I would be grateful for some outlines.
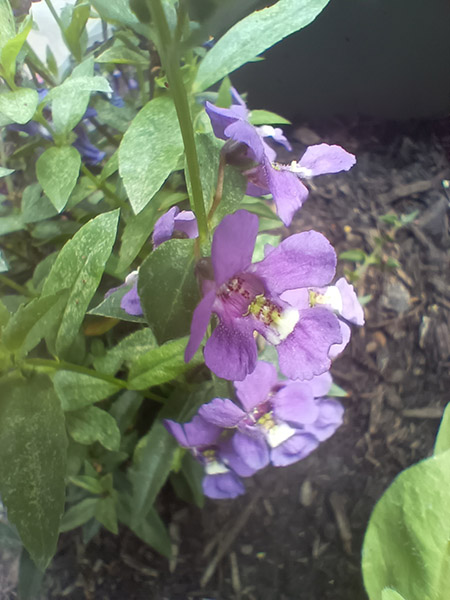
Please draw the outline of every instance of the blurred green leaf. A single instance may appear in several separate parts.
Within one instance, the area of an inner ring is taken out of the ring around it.
[[[333,382],[328,392],[327,391],[327,396],[332,397],[348,397],[348,394],[345,389],[342,388],[335,383]]]
[[[186,335],[189,331],[193,311],[199,300],[199,293],[194,270],[195,265],[194,256],[194,250],[195,240],[185,239],[172,239],[163,243],[150,254],[143,263],[139,272],[138,291],[144,314],[159,343]],[[158,294],[154,294],[154,290],[158,290]]]
[[[143,541],[162,555],[170,559],[172,552],[172,543],[166,527],[155,509],[152,506],[145,518],[140,521],[138,526],[131,526],[132,531]]]
[[[382,592],[381,600],[406,600],[403,596],[393,589],[391,588],[385,588]]]
[[[12,123],[25,124],[31,120],[34,114],[38,104],[39,98],[36,90],[28,88],[20,88],[14,91],[5,92],[0,95],[0,126],[8,125]]]
[[[69,480],[72,484],[93,494],[102,494],[104,490],[98,478],[93,477],[85,475],[81,475],[76,477],[70,477]]]
[[[170,341],[159,347],[150,350],[131,362],[128,385],[132,389],[140,390],[167,382],[173,379],[193,366],[192,362],[186,363],[184,359],[184,352],[188,339],[187,337]]]
[[[109,0],[91,0],[91,3],[103,19],[114,23],[116,22],[128,26],[133,26],[139,24],[139,23],[136,17],[130,9],[128,0],[115,0],[112,2]]]
[[[4,254],[2,250],[0,248],[0,273],[6,272],[9,270],[9,266]]]
[[[202,184],[203,198],[205,205],[206,212],[208,213],[212,204],[217,183],[217,178],[220,155],[220,151],[223,145],[223,141],[218,139],[211,133],[197,133],[195,136],[195,142],[197,150],[199,164],[201,165],[200,175]],[[186,183],[189,195],[192,202],[192,192],[190,179],[186,160],[185,162],[185,173]]]
[[[265,253],[265,249],[266,245],[277,247],[281,240],[281,235],[277,235],[262,233],[257,236],[254,250],[252,258],[252,262],[258,262],[264,259]]]
[[[70,50],[78,62],[81,61],[83,56],[82,46],[80,42],[83,38],[82,35],[85,29],[86,23],[90,15],[90,5],[87,3],[83,4],[79,4],[73,7],[72,17],[69,26],[64,29],[63,35]]]
[[[13,37],[7,40],[5,44],[2,44],[1,55],[1,63],[7,80],[13,81],[14,79],[16,68],[16,59],[32,27],[32,20],[30,16],[27,16],[20,26],[18,33]]]
[[[15,231],[19,231],[25,228],[25,224],[21,215],[12,215],[10,216],[0,217],[0,236],[15,232]]]
[[[447,404],[442,418],[437,436],[435,443],[434,452],[435,455],[445,452],[450,449],[450,404]]]
[[[145,319],[141,316],[131,315],[121,308],[120,304],[123,297],[132,287],[134,283],[130,283],[129,285],[120,286],[117,290],[109,295],[98,305],[90,310],[87,314],[102,316],[132,322],[141,323],[145,323]]]
[[[96,59],[97,64],[98,63],[131,64],[138,65],[145,67],[149,65],[149,54],[147,51],[143,51],[136,47],[136,51],[130,48],[118,40],[115,40],[112,46],[100,54]]]
[[[339,254],[339,259],[344,260],[348,260],[354,262],[364,262],[367,256],[365,252],[363,250],[357,249],[353,249],[351,250],[345,251]]]
[[[265,110],[257,109],[255,110],[251,110],[249,117],[249,122],[256,126],[264,125],[285,124],[291,124],[291,122],[283,117],[280,116],[275,113]]]
[[[20,597],[20,600],[33,600],[38,597],[44,575],[41,569],[38,568],[32,560],[29,554],[25,548],[23,548],[20,557],[18,581],[18,589]]]
[[[123,138],[119,148],[119,172],[122,178],[134,211],[137,214],[149,203],[171,172],[177,167],[179,159],[183,152],[184,147],[173,102],[168,96],[162,96],[154,99],[147,103],[135,117]]]
[[[42,295],[51,295],[66,287],[69,291],[69,297],[56,332],[52,332],[55,336],[55,344],[56,352],[61,355],[72,343],[76,336],[83,320],[89,303],[97,288],[114,243],[118,224],[119,210],[101,214],[84,225],[65,245],[60,252],[44,285]],[[49,333],[48,341],[53,339]]]
[[[226,215],[236,211],[239,208],[244,197],[247,184],[247,178],[235,168],[229,165],[225,167],[223,186],[222,197],[212,219],[212,226],[214,227],[218,225],[223,218]]]
[[[13,173],[14,171],[14,169],[9,169],[4,167],[0,167],[0,178],[7,176]]]
[[[199,92],[205,90],[228,74],[255,58],[278,42],[312,22],[328,3],[328,0],[280,0],[271,6],[254,12],[237,23],[223,35],[207,54],[200,64],[195,83],[195,90]]]
[[[85,498],[84,500],[69,508],[63,516],[60,527],[60,532],[68,531],[76,528],[82,525],[94,517],[96,508],[100,498]]]
[[[156,340],[151,330],[147,327],[129,335],[120,341],[117,345],[112,348],[103,356],[99,357],[94,360],[94,365],[97,370],[114,376],[124,363],[129,363],[135,361],[141,356],[157,346]]]
[[[118,527],[116,509],[115,501],[112,496],[108,496],[100,499],[95,508],[95,517],[107,530],[116,535],[118,534]]]
[[[90,406],[77,411],[66,413],[66,423],[68,432],[75,441],[81,444],[89,445],[97,441],[110,451],[118,451],[120,446],[120,433],[115,420],[109,413],[94,406]]]
[[[15,36],[16,32],[14,18],[9,1],[10,0],[0,0],[0,51],[7,41]]]
[[[81,163],[81,157],[78,151],[72,146],[52,146],[46,150],[39,157],[36,163],[36,171],[37,179],[58,213],[62,211],[66,205],[70,195],[75,186],[79,174]]]
[[[100,401],[112,395],[118,391],[120,387],[111,382],[95,377],[81,373],[64,370],[60,370],[55,373],[53,380],[56,392],[61,402],[62,409],[65,411],[74,411],[85,407]]]
[[[21,204],[22,216],[24,223],[30,223],[37,222],[48,219],[58,214],[58,212],[47,197],[42,194],[42,186],[38,183],[34,183],[27,186],[23,191]]]
[[[67,439],[65,433],[64,418],[59,401],[48,378],[42,375],[35,375],[26,379],[18,377],[0,380],[0,457],[0,491],[3,502],[7,508],[9,520],[16,525],[24,545],[39,568],[45,569],[55,552],[61,515],[64,507]]]
[[[423,600],[427,598],[439,600],[447,600],[450,584],[450,520],[448,514],[448,499],[450,495],[450,452],[446,451],[423,461],[403,471],[394,481],[378,502],[371,516],[364,540],[362,558],[362,566],[365,587],[371,600],[382,600],[384,588],[392,588],[409,600]]]

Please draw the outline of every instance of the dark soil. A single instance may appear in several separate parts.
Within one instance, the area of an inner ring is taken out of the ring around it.
[[[248,494],[234,501],[207,501],[203,510],[180,503],[168,493],[161,507],[173,540],[174,558],[169,564],[124,528],[117,538],[103,531],[85,548],[78,532],[63,535],[59,550],[45,578],[41,599],[132,600],[366,600],[360,570],[360,554],[365,529],[374,504],[399,471],[431,454],[440,416],[449,397],[450,319],[448,200],[440,182],[450,176],[450,164],[445,148],[450,146],[449,122],[396,124],[359,121],[354,124],[332,123],[300,128],[290,133],[301,143],[336,142],[357,155],[358,163],[349,173],[318,178],[312,182],[312,194],[293,225],[293,232],[312,228],[324,232],[339,253],[356,247],[371,253],[380,234],[388,235],[390,227],[378,219],[386,213],[407,214],[418,209],[418,217],[383,245],[382,260],[396,259],[400,268],[370,266],[355,284],[360,296],[371,294],[372,298],[365,308],[366,326],[354,329],[351,343],[332,368],[335,381],[347,390],[345,424],[311,456],[296,465],[282,469],[268,468],[248,482]],[[339,274],[355,265],[341,261]]]

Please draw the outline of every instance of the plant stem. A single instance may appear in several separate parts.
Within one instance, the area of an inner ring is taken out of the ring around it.
[[[26,296],[27,297],[34,297],[34,294],[27,288],[17,283],[5,275],[4,274],[0,274],[0,284],[3,284],[18,292],[22,295]]]
[[[95,185],[99,189],[103,191],[105,195],[114,200],[116,207],[127,207],[126,203],[113,191],[107,183],[98,179],[86,166],[87,165],[81,164],[81,170]]]
[[[56,370],[66,370],[83,374],[108,382],[126,390],[128,388],[127,383],[121,379],[102,373],[86,367],[65,361],[40,358],[31,358],[29,359],[25,359],[21,364],[25,366],[50,368]]]
[[[188,171],[191,182],[192,194],[192,207],[197,219],[200,245],[208,239],[208,227],[202,189],[198,159],[193,127],[189,104],[180,69],[177,43],[172,38],[163,8],[160,0],[148,0],[150,11],[159,36],[158,48],[174,102],[179,122],[185,150]]]

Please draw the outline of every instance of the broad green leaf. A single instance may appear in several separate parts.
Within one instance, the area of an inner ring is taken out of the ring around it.
[[[447,451],[420,462],[402,472],[394,481],[376,505],[369,522],[363,545],[362,566],[365,586],[371,600],[382,600],[382,591],[386,588],[392,588],[408,600],[447,600],[450,587],[450,519],[448,509],[448,500],[450,496],[450,452]]]
[[[106,20],[106,21],[117,22],[124,25],[131,26],[137,25],[139,23],[136,17],[130,9],[128,0],[116,0],[112,2],[109,0],[91,0],[91,3],[98,12],[102,18]]]
[[[127,390],[122,393],[113,403],[109,411],[116,421],[117,424],[122,435],[126,433],[129,428],[133,426],[137,414],[143,402],[143,396],[135,391]]]
[[[280,0],[273,5],[254,12],[237,23],[223,35],[208,53],[200,64],[195,83],[195,89],[199,92],[209,87],[239,67],[250,61],[269,48],[289,35],[311,23],[328,3],[329,0]]]
[[[120,286],[118,290],[112,293],[107,297],[98,305],[90,310],[87,314],[95,315],[132,322],[141,323],[145,323],[144,317],[131,315],[121,308],[120,304],[123,297],[131,288],[133,284],[132,283],[128,285]]]
[[[78,476],[69,478],[70,483],[93,494],[102,494],[104,490],[103,491],[103,487],[97,477],[94,477],[86,475],[82,475]]]
[[[19,231],[25,228],[25,224],[21,215],[12,215],[10,216],[0,217],[0,236],[8,234],[17,231]]]
[[[132,120],[136,116],[137,112],[131,105],[127,104],[121,107],[115,106],[108,100],[96,94],[91,100],[91,105],[97,112],[96,120],[102,124],[110,127],[124,134],[128,129]],[[117,149],[116,153],[118,158],[119,151]]]
[[[32,21],[31,17],[27,16],[24,21],[23,21],[17,34],[6,42],[3,46],[1,52],[1,63],[7,79],[12,80],[15,75],[16,67],[15,63],[18,55],[32,27]]]
[[[172,171],[177,167],[179,159],[183,152],[183,143],[173,102],[170,97],[165,96],[154,99],[147,103],[135,117],[123,138],[119,148],[119,172],[122,178],[132,206],[135,213],[139,213],[152,199]]]
[[[55,343],[56,353],[61,354],[70,346],[77,334],[90,301],[97,288],[104,270],[106,262],[109,258],[116,235],[119,214],[117,210],[101,214],[84,225],[65,245],[60,252],[43,287],[43,295],[49,295],[67,287],[69,291],[69,297],[56,334]]]
[[[86,3],[87,4],[77,4],[73,9],[71,21],[68,27],[63,32],[64,37],[67,44],[77,61],[81,61],[83,55],[81,43],[83,33],[85,29],[86,23],[90,15],[90,5]]]
[[[64,507],[67,439],[65,433],[64,418],[59,401],[48,378],[42,375],[36,375],[27,379],[11,378],[0,383],[0,491],[3,502],[7,508],[9,520],[16,525],[24,545],[39,568],[45,569],[55,552],[60,521]]]
[[[81,373],[63,370],[56,371],[53,380],[56,392],[61,402],[62,409],[65,411],[75,411],[100,401],[116,393],[121,388],[112,382]]]
[[[180,471],[176,473],[171,474],[170,480],[178,497],[184,501],[194,503],[201,508],[204,506],[204,497],[202,483],[204,476],[204,469],[200,462],[195,459],[188,451],[183,457]]]
[[[382,592],[381,600],[406,600],[404,597],[395,590],[391,588],[385,588]]]
[[[89,58],[75,68],[70,76],[59,86],[51,90],[46,98],[46,101],[52,101],[52,110],[53,124],[54,128],[57,133],[67,133],[73,129],[82,118],[87,108],[91,92],[97,91],[107,93],[112,92],[110,85],[104,77],[93,76],[93,59]]]
[[[172,552],[172,542],[166,527],[155,509],[152,506],[145,518],[140,521],[138,525],[133,525],[130,518],[124,521],[139,538],[162,555],[170,559]]]
[[[448,404],[445,409],[440,425],[439,429],[435,443],[434,452],[435,455],[440,454],[450,449],[450,404]]]
[[[131,516],[131,528],[138,527],[148,514],[159,491],[164,484],[170,472],[174,453],[177,447],[177,443],[161,422],[157,421],[153,425],[148,434],[141,438],[135,452],[133,465],[129,471],[129,477],[133,486],[132,503],[133,512]]]
[[[69,508],[62,518],[60,528],[60,532],[68,531],[76,528],[82,525],[94,517],[96,506],[99,501],[99,498],[86,498],[77,504]]]
[[[7,176],[15,172],[14,169],[9,169],[4,167],[0,167],[0,178]]]
[[[29,554],[25,548],[23,548],[20,557],[18,583],[18,589],[20,600],[33,600],[38,597],[41,590],[41,586],[44,574],[35,564],[32,560]]]
[[[96,59],[97,64],[98,63],[131,64],[144,66],[144,67],[149,65],[149,54],[145,51],[141,51],[137,47],[135,51],[118,40],[116,40],[111,48],[109,48],[100,54]]]
[[[131,389],[141,390],[170,381],[193,366],[191,362],[187,364],[184,360],[184,352],[187,342],[187,338],[182,338],[167,342],[161,346],[152,349],[131,362],[130,369],[129,380],[128,384]]]
[[[38,183],[33,183],[25,188],[22,195],[22,200],[21,204],[22,216],[24,223],[33,223],[48,219],[58,214],[58,212],[47,197],[42,194],[42,186]]]
[[[41,341],[45,336],[48,330],[49,323],[54,321],[62,310],[61,298],[66,295],[63,289],[58,293],[34,299],[26,305],[21,305],[18,310],[10,320],[3,332],[3,341],[6,347],[12,352],[16,352],[20,349],[20,355],[25,355]]]
[[[75,186],[78,177],[81,164],[81,158],[79,152],[72,146],[53,146],[45,150],[38,159],[36,163],[36,172],[37,178],[40,184],[57,211],[61,212],[66,205],[70,195]]]
[[[20,88],[14,91],[6,92],[0,94],[0,126],[7,125],[11,123],[26,124],[31,120],[37,107],[39,98],[36,90],[25,88]]]
[[[0,0],[0,51],[7,41],[15,36],[16,32],[14,18],[9,1],[10,0]]]
[[[226,215],[234,212],[239,208],[244,197],[247,184],[247,178],[235,168],[229,165],[228,164],[225,168],[222,197],[219,205],[212,218],[212,226],[215,228]]]
[[[266,245],[277,247],[281,240],[281,235],[275,235],[266,233],[262,233],[257,236],[252,258],[252,262],[257,262],[262,261],[265,256],[265,249]]]
[[[121,246],[119,252],[119,260],[117,268],[118,273],[127,273],[131,264],[138,255],[145,242],[150,242],[150,235],[158,218],[168,209],[172,206],[186,199],[186,194],[181,192],[174,192],[162,189],[155,196],[152,202],[145,207],[138,215],[134,215],[128,219],[122,235]]]
[[[203,198],[205,205],[206,212],[208,213],[212,205],[215,191],[217,183],[218,169],[220,157],[220,151],[223,145],[223,141],[218,139],[211,133],[196,133],[195,140],[199,163],[202,167],[200,173],[203,194]],[[189,195],[192,200],[192,192],[188,169],[186,163],[185,170],[186,183]]]
[[[186,335],[189,331],[193,311],[199,300],[199,293],[196,278],[194,272],[194,248],[195,240],[186,240],[172,239],[163,243],[149,255],[140,268],[138,284],[138,291],[144,314],[159,343]]]
[[[99,357],[94,360],[94,365],[97,370],[114,376],[124,363],[129,363],[136,360],[141,356],[157,346],[156,340],[150,329],[147,327],[129,335],[122,340],[114,347],[107,352],[106,355]]]
[[[116,535],[118,534],[118,527],[116,510],[115,501],[112,496],[106,496],[105,498],[101,498],[97,504],[95,510],[95,517],[105,528],[111,532]]]
[[[358,249],[352,249],[354,250],[345,251],[339,254],[339,259],[342,260],[348,260],[354,262],[362,262],[364,261],[366,257],[366,253],[362,250]]]
[[[97,441],[104,446],[107,450],[118,451],[120,446],[120,433],[115,420],[109,413],[94,406],[90,406],[77,411],[66,413],[66,423],[68,432],[75,441],[81,444],[89,445]]]
[[[285,124],[291,124],[291,122],[283,117],[273,112],[259,109],[255,109],[250,112],[249,119],[250,123],[256,126],[264,125]]]

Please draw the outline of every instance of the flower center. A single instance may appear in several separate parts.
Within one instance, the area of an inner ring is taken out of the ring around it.
[[[251,315],[256,319],[264,326],[260,332],[272,345],[277,345],[287,337],[294,329],[299,319],[299,312],[295,309],[291,307],[282,308],[262,294],[258,294],[249,305],[247,311],[243,316]]]
[[[335,312],[339,314],[342,312],[343,306],[342,296],[339,290],[336,286],[330,286],[324,290],[326,291],[321,291],[310,289],[308,290],[309,296],[309,304],[311,308],[317,305],[326,305],[331,307]]]
[[[268,443],[273,448],[281,444],[294,435],[296,431],[286,423],[277,423],[274,419],[273,412],[269,411],[261,415],[257,421],[256,425],[260,427],[263,430]]]
[[[202,451],[201,454],[205,468],[205,473],[208,475],[215,475],[225,473],[229,471],[229,470],[221,460],[217,458],[217,450],[213,448],[209,448]]]

